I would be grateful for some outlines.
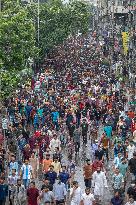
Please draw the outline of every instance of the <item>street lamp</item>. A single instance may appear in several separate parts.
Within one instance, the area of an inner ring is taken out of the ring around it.
[[[40,23],[39,12],[39,0],[38,1],[38,49],[39,47],[39,41],[40,35],[39,31],[40,27]]]

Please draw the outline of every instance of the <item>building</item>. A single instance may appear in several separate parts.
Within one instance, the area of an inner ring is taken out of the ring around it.
[[[130,29],[130,27],[135,27],[136,23],[135,22],[135,15],[136,9],[135,0],[97,0],[97,4],[99,12],[99,16],[102,21],[106,23],[107,22],[109,22],[109,24],[113,24],[115,26],[121,26],[121,29],[125,31],[131,30]]]

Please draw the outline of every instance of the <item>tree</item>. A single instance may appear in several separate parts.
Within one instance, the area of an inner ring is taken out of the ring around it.
[[[18,0],[4,0],[2,6],[2,11],[0,15],[0,70],[0,92],[1,90],[0,98],[4,98],[8,96],[9,96],[18,85],[18,84],[21,79],[20,72],[22,69],[30,67],[29,64],[29,59],[33,59],[37,56],[38,50],[36,47],[35,28],[33,21],[33,19],[29,18],[28,17],[28,11],[27,7],[23,7]]]
[[[40,32],[39,30],[40,36],[39,46],[40,48],[40,60],[44,59],[45,55],[55,46],[60,44],[64,42],[70,34],[73,35],[77,34],[79,32],[83,33],[87,32],[89,27],[90,13],[89,5],[87,3],[80,1],[72,1],[68,4],[64,4],[61,0],[51,0],[46,3],[41,4],[40,7]],[[36,10],[35,12],[35,17],[36,15]]]
[[[39,30],[40,35],[39,42],[37,37],[38,27],[37,28],[38,22],[38,3],[25,4],[27,5],[22,4],[20,0],[4,0],[2,6],[2,11],[0,15],[0,71],[2,71],[1,78],[1,83],[2,97],[7,96],[18,84],[20,77],[18,74],[22,69],[29,67],[29,59],[33,59],[41,63],[44,58],[53,48],[53,47],[63,43],[70,35],[74,35],[78,33],[78,32],[85,33],[87,32],[89,26],[90,14],[90,9],[88,4],[84,2],[75,0],[65,4],[60,0],[51,0],[44,3],[40,4],[40,12],[39,17],[40,21]]]
[[[37,54],[36,42],[35,35],[35,27],[33,21],[33,19],[28,19],[28,14],[27,7],[22,7],[18,0],[13,0],[11,1],[9,0],[4,1],[3,10],[1,13],[0,20],[0,48],[1,46],[0,53],[3,68],[10,71],[13,69],[20,70],[25,68],[26,66],[29,58],[34,58]]]

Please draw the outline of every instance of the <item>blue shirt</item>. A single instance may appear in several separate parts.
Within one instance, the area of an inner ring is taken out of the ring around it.
[[[119,148],[118,145],[115,145],[114,150],[114,157],[117,157],[118,153],[122,153],[123,152],[123,148],[120,146]]]
[[[49,180],[52,185],[54,184],[57,177],[57,173],[53,171],[54,172],[48,171],[46,175],[46,176]]]
[[[32,106],[28,105],[25,106],[26,115],[29,116],[32,110]]]
[[[66,172],[61,172],[59,175],[59,177],[62,183],[66,184],[69,178],[69,174]]]
[[[97,149],[98,151],[98,144],[93,143],[92,146],[92,151],[94,154]]]
[[[34,124],[36,124],[40,121],[39,120],[38,114],[35,114],[34,119]]]
[[[122,205],[123,204],[123,200],[120,198],[113,197],[111,200],[111,204],[116,205]]]
[[[1,201],[5,200],[8,195],[8,185],[4,184],[0,184],[0,199]]]
[[[59,201],[64,199],[66,195],[66,191],[65,184],[63,183],[57,183],[59,184],[55,183],[53,188],[53,192],[54,194],[55,200],[58,200]]]
[[[59,116],[59,112],[52,112],[52,118],[53,122],[59,121],[58,120]]]
[[[104,129],[105,132],[107,137],[110,138],[111,138],[112,131],[112,127],[110,126],[105,126]]]

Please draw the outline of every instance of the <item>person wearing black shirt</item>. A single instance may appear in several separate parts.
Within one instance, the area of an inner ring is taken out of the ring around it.
[[[136,181],[132,184],[131,185],[128,189],[127,192],[128,198],[130,198],[130,196],[133,196],[134,201],[136,201]]]
[[[69,134],[71,138],[73,138],[74,130],[75,132],[75,127],[74,123],[71,122],[68,128],[69,130]]]
[[[51,191],[53,190],[53,185],[51,184],[50,183],[48,179],[47,178],[43,180],[43,184],[44,183],[41,188],[41,191],[45,189],[45,187],[49,186],[48,187],[50,192]]]
[[[81,113],[80,109],[77,109],[75,113],[76,115],[76,117],[77,129],[80,125],[81,115]]]
[[[135,181],[136,179],[136,152],[134,152],[133,156],[134,157],[130,159],[128,165],[130,170],[130,174],[131,172],[135,177]]]
[[[87,144],[87,136],[88,128],[88,124],[84,118],[82,125],[81,124],[82,130],[83,144]]]
[[[103,162],[104,150],[102,148],[102,146],[100,146],[99,145],[98,150],[95,151],[95,157],[99,159],[100,162],[102,160]]]

